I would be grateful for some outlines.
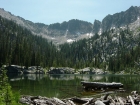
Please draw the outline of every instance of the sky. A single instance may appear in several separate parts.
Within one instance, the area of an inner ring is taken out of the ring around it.
[[[43,23],[49,25],[49,24],[58,23],[56,22],[61,23],[65,21],[68,21],[72,19],[77,19],[90,22],[93,23],[95,19],[98,20],[102,21],[103,18],[109,14],[112,15],[119,12],[124,11],[125,11],[131,7],[132,6],[140,6],[140,0],[0,0],[0,8],[2,8],[7,11],[8,11],[17,16],[19,16],[27,20],[29,20],[35,23]]]

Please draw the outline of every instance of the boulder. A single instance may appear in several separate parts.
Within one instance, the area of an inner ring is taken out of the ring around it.
[[[23,67],[16,65],[11,65],[6,67],[7,71],[7,73],[23,73],[21,72],[25,69]]]

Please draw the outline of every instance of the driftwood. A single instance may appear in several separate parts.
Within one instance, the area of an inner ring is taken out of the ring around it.
[[[113,97],[110,95],[108,93],[103,96],[100,97],[102,98],[93,98],[95,97],[89,98],[81,98],[75,97],[64,99],[60,99],[53,97],[55,98],[50,98],[38,96],[22,96],[20,99],[20,103],[30,105],[139,105],[140,101],[140,94],[139,96],[138,92],[132,92],[132,94],[128,96],[127,97],[127,98],[122,97],[118,96],[115,96]]]
[[[66,103],[65,103],[59,99],[54,97],[53,99],[52,97],[52,101],[56,104],[61,105],[66,105]]]
[[[76,105],[73,101],[69,100],[66,102],[66,105]]]
[[[74,98],[70,100],[74,101],[72,102],[79,103],[83,104],[87,102],[87,100],[85,100],[78,98]]]
[[[132,104],[132,105],[136,105],[134,103],[134,101],[130,95],[129,96],[130,100]]]
[[[124,105],[123,99],[120,97],[118,97],[118,102],[119,100],[120,105]]]

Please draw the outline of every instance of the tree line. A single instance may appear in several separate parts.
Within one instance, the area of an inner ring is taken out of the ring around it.
[[[114,29],[102,33],[102,35],[96,34],[91,38],[89,39],[83,39],[78,41],[71,44],[66,43],[62,45],[60,45],[61,52],[63,52],[66,58],[70,60],[69,64],[68,65],[76,68],[93,67],[107,69],[113,72],[116,72],[129,69],[139,69],[139,67],[138,65],[140,61],[140,54],[139,56],[140,50],[140,34],[136,36],[134,36],[133,32],[128,28],[124,29],[126,30],[119,29],[121,30],[118,32],[115,31],[117,30],[112,30]]]
[[[52,44],[52,42],[49,42],[45,39],[40,36],[34,35],[28,30],[16,24],[12,21],[10,21],[1,17],[0,18],[0,66],[5,65],[12,65],[10,64],[25,66],[28,68],[30,66],[39,65],[44,67],[51,66],[55,66],[56,64],[56,62],[60,62],[62,55],[57,49],[55,45]]]
[[[70,67],[78,69],[80,68],[89,67],[95,67],[100,68],[107,69],[113,72],[115,72],[123,70],[127,68],[135,68],[139,69],[139,65],[140,55],[139,57],[140,49],[140,35],[138,35],[134,37],[134,33],[128,29],[122,30],[121,28],[119,32],[114,29],[107,31],[106,31],[101,34],[103,35],[95,34],[92,38],[79,40],[72,43],[71,44],[67,43],[60,45],[57,47],[51,42],[48,41],[40,36],[34,35],[28,30],[18,25],[12,21],[0,17],[0,66],[5,65],[13,65],[11,64],[17,65],[26,66],[27,69],[30,66],[54,67]]]

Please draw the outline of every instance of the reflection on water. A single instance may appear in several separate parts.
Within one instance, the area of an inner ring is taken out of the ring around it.
[[[21,94],[30,95],[38,95],[50,97],[55,97],[62,98],[76,96],[82,97],[83,95],[83,89],[80,82],[83,81],[109,82],[120,82],[124,84],[124,89],[128,92],[130,93],[130,91],[135,90],[139,91],[140,89],[140,77],[136,75],[56,75],[38,74],[28,74],[22,75],[13,74],[9,75],[9,77],[10,83],[12,87],[12,89],[15,91],[19,91],[20,89]],[[96,92],[92,92],[92,94],[98,93]],[[91,93],[89,93],[85,95],[91,95]]]
[[[78,79],[88,81],[94,80],[92,81],[100,80],[104,77],[101,75],[93,75],[95,76],[91,75],[49,75],[50,79],[53,80],[73,80],[77,78]]]
[[[8,76],[10,81],[15,81],[24,79],[33,80],[39,80],[43,78],[44,76],[44,74],[23,74],[25,75],[19,74],[9,74]]]
[[[47,76],[51,79],[49,80],[74,80],[76,78],[82,80],[89,81],[93,80],[92,81],[100,80],[104,77],[101,75],[93,75],[95,76],[91,75],[52,75],[38,74],[23,74],[25,75],[17,74],[9,74],[11,75],[7,75],[9,76],[9,80],[11,81],[15,81],[23,79],[34,80],[40,80],[46,76]]]

